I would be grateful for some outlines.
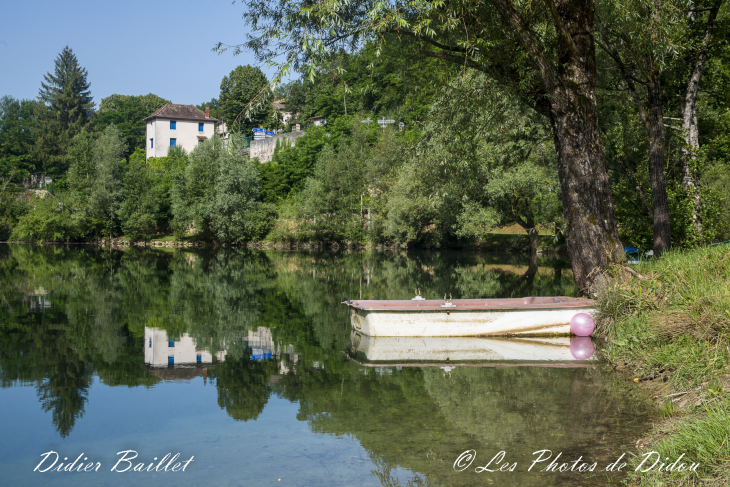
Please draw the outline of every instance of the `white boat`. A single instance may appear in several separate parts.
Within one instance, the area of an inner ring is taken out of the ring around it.
[[[416,299],[412,300],[349,300],[344,303],[350,307],[352,328],[364,335],[379,337],[425,337],[468,336],[571,336],[570,322],[572,317],[578,313],[593,314],[596,302],[589,299],[562,297],[527,297],[525,298],[433,300]]]
[[[501,338],[448,337],[371,337],[352,330],[351,339],[351,356],[364,365],[403,365],[422,366],[430,364],[468,365],[479,364],[483,365],[513,363],[517,365],[539,365],[552,366],[585,364],[595,361],[593,345],[589,337]]]

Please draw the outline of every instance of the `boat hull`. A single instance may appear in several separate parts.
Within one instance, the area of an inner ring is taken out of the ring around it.
[[[423,301],[416,303],[405,301],[365,301],[349,302],[352,328],[362,334],[375,337],[441,337],[455,336],[476,337],[499,336],[571,336],[570,321],[578,312],[591,314],[595,311],[591,300],[562,300],[558,298],[526,298],[504,300],[454,300],[452,305],[444,307],[443,301]]]

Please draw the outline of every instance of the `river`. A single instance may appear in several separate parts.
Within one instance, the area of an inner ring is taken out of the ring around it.
[[[567,262],[558,258],[540,258],[537,269],[528,269],[528,259],[508,254],[444,251],[414,252],[344,252],[112,250],[88,246],[33,246],[0,244],[0,436],[0,485],[10,485],[331,486],[606,485],[606,466],[634,448],[634,443],[651,428],[651,409],[642,395],[597,362],[568,367],[542,367],[526,364],[415,364],[371,364],[353,355],[346,299],[410,299],[418,287],[424,297],[479,298],[578,294]],[[554,472],[564,462],[575,471]]]

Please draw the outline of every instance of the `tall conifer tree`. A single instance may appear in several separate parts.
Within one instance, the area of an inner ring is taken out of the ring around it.
[[[39,92],[39,101],[38,126],[33,154],[41,163],[46,175],[56,179],[65,174],[68,164],[67,150],[71,141],[89,121],[91,111],[94,105],[86,70],[80,66],[71,48],[66,46],[56,59],[54,73],[46,73]]]

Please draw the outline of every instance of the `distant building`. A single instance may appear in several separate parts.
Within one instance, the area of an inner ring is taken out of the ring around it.
[[[274,109],[280,112],[282,117],[281,120],[286,126],[296,116],[291,112],[286,110],[286,106],[282,103],[274,102],[272,105]]]
[[[319,126],[326,125],[327,123],[326,117],[321,115],[319,116],[311,117],[310,119],[310,123],[315,126]]]
[[[214,135],[215,129],[215,124],[218,120],[210,117],[208,106],[205,113],[192,105],[165,104],[163,107],[144,119],[147,123],[146,128],[146,157],[166,157],[170,147],[180,146],[189,152],[204,141]]]

